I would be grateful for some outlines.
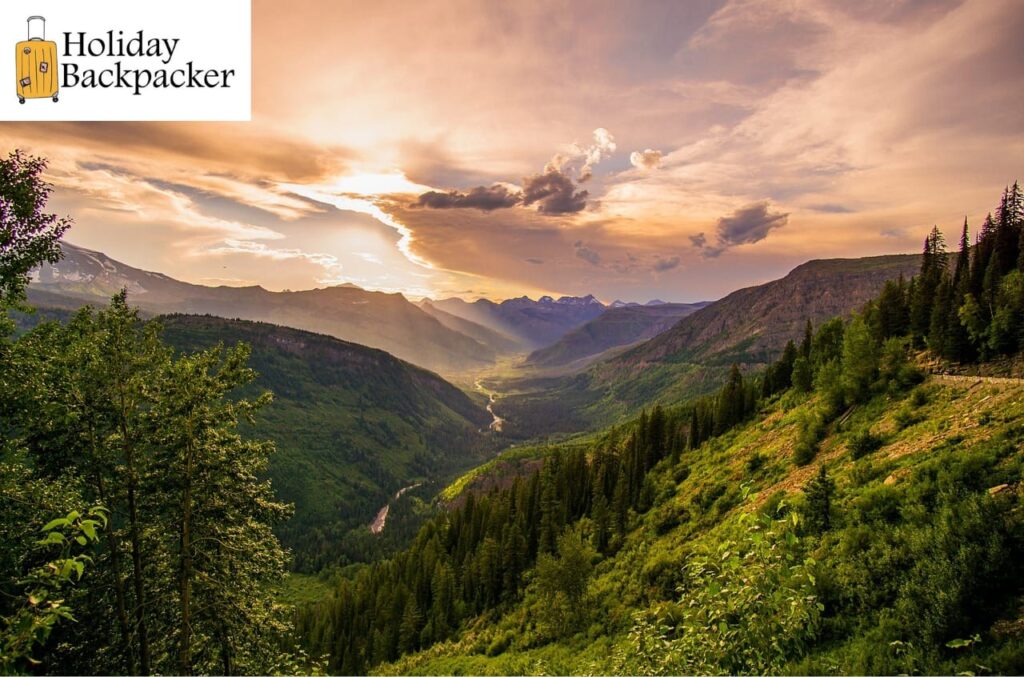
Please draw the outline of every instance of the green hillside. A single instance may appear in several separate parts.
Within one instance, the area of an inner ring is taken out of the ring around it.
[[[563,632],[541,612],[546,597],[535,576],[522,598],[468,624],[450,640],[376,669],[381,674],[588,674],[614,672],[668,674],[681,672],[884,673],[988,671],[1014,674],[1024,669],[1020,577],[1024,540],[1019,489],[1024,469],[1024,383],[937,376],[906,392],[879,395],[853,409],[825,435],[814,463],[797,467],[791,459],[804,422],[820,404],[818,396],[787,396],[765,405],[754,420],[672,461],[667,457],[649,473],[651,507],[628,511],[628,531],[618,550],[604,555],[586,550],[592,569],[578,616],[566,616],[570,625]],[[825,530],[810,500],[811,488],[822,466],[835,486]],[[867,431],[878,440],[878,448],[867,452],[855,442]],[[586,518],[575,527],[586,540],[594,537],[594,521]],[[780,646],[774,648],[756,632],[769,631]],[[763,597],[754,596],[742,586],[753,586]],[[786,618],[797,609],[807,617]]]
[[[267,324],[202,316],[173,315],[161,317],[165,340],[180,351],[190,352],[222,343],[229,345],[242,341],[252,346],[250,365],[259,375],[246,394],[270,389],[275,400],[259,414],[255,430],[269,436],[278,447],[271,459],[270,474],[275,490],[282,499],[295,504],[295,515],[278,530],[284,544],[293,549],[298,568],[312,571],[338,560],[364,558],[376,543],[366,528],[377,512],[399,488],[423,480],[438,481],[485,459],[491,442],[479,431],[486,428],[491,416],[465,394],[436,375],[392,357],[385,352],[315,334]]]

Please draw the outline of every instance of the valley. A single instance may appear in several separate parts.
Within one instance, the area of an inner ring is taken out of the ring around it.
[[[75,263],[43,270],[28,291],[39,312],[13,314],[24,340],[86,322],[106,285],[130,282],[145,301],[145,326],[182,361],[218,354],[227,345],[244,352],[253,376],[232,397],[264,404],[239,422],[239,443],[263,435],[269,460],[259,476],[292,514],[272,531],[288,551],[288,578],[274,593],[294,606],[296,628],[306,655],[323,657],[330,672],[430,673],[739,672],[907,671],[909,653],[882,657],[868,650],[873,637],[847,618],[902,619],[883,636],[930,647],[941,638],[984,632],[992,644],[974,653],[1001,671],[1013,671],[1021,658],[998,624],[1018,623],[1015,552],[1024,394],[1014,342],[956,343],[951,309],[933,304],[924,323],[919,309],[962,268],[951,267],[934,232],[924,254],[810,261],[779,279],[705,303],[604,306],[592,297],[486,302],[389,300],[485,351],[486,359],[429,371],[436,358],[419,353],[420,367],[378,348],[279,324],[194,312],[238,292],[193,288],[83,250],[65,248]],[[863,565],[855,549],[881,547],[870,534],[885,534],[903,564],[866,577],[848,568]],[[941,609],[909,589],[950,585],[950,575],[962,586],[956,602]],[[382,345],[395,341],[387,307],[360,302]],[[967,662],[932,649],[912,659],[942,670],[962,670]],[[796,625],[755,620],[777,594]],[[933,522],[914,508],[920,500],[942,515],[967,515],[965,523]],[[982,524],[1000,534],[983,556],[973,554]],[[1017,270],[1008,268],[1000,302],[1012,307]],[[746,653],[717,649],[717,633],[729,632]],[[719,608],[722,585],[736,590],[738,611]],[[934,620],[925,633],[899,631],[921,614]],[[967,550],[935,550],[933,540],[962,539]],[[997,622],[971,608],[968,599],[983,599]],[[353,324],[315,324],[344,335]],[[768,655],[764,647],[780,640],[791,648]],[[945,568],[933,572],[925,563],[936,556]],[[273,292],[251,291],[266,305]],[[350,287],[337,294],[370,294]]]

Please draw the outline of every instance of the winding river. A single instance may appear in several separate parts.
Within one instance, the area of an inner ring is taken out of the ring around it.
[[[386,524],[387,517],[389,513],[390,501],[380,509],[369,527],[370,532],[374,534],[378,534],[382,532]],[[393,500],[397,500],[406,492],[420,486],[422,482],[417,483],[404,487],[395,494]]]
[[[493,406],[496,401],[496,397],[495,394],[484,387],[479,379],[475,383],[475,387],[481,392],[487,395],[489,399],[489,402],[486,409],[493,419],[489,426],[489,429],[495,432],[501,432],[504,421],[504,419],[498,416],[494,411]]]

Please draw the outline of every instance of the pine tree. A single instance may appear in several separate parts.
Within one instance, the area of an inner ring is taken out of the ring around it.
[[[1020,237],[1018,204],[1019,200],[1019,189],[1015,183],[1015,194],[1011,194],[1009,187],[1004,190],[996,216],[994,246],[991,259],[995,262],[997,275],[1001,277],[1015,268],[1020,254],[1019,247]]]
[[[822,464],[816,477],[811,480],[804,490],[806,501],[806,521],[808,529],[813,533],[822,533],[829,530],[831,525],[832,499],[835,493],[835,483],[828,475],[824,464]]]
[[[728,380],[719,395],[718,402],[718,407],[715,419],[715,430],[717,434],[721,434],[743,419],[745,398],[743,379],[738,366],[733,363]]]
[[[953,314],[953,290],[951,281],[948,275],[944,275],[936,291],[932,309],[932,316],[930,320],[927,344],[930,350],[937,355],[950,358],[949,331],[949,319]]]
[[[420,631],[421,615],[414,595],[409,594],[407,599],[401,619],[399,630],[399,652],[403,654],[411,652],[418,648]]]
[[[944,237],[936,225],[926,239],[923,254],[921,271],[917,279],[914,296],[911,301],[910,310],[910,325],[915,342],[922,345],[930,330],[933,302],[943,274],[947,267],[947,258]]]

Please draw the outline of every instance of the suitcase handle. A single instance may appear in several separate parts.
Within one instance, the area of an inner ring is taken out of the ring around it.
[[[46,21],[44,17],[40,16],[30,16],[27,20],[27,34],[28,40],[45,40],[45,31]],[[33,20],[42,21],[43,27],[42,38],[33,38],[31,29]]]

